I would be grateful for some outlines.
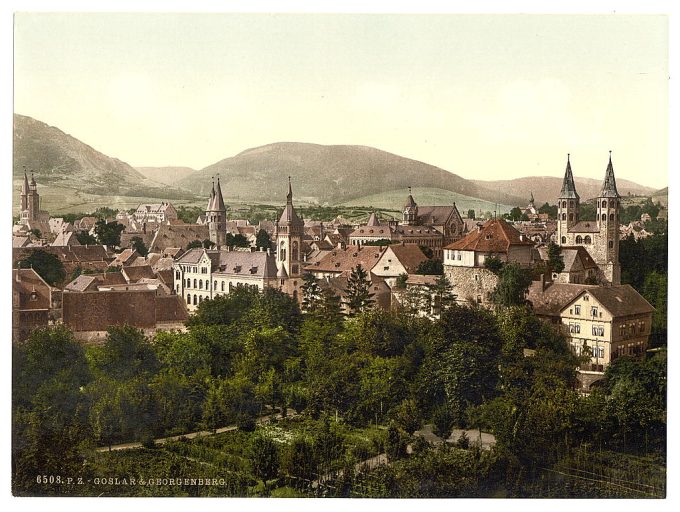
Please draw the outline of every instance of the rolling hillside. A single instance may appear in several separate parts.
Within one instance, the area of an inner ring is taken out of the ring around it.
[[[525,177],[508,180],[489,181],[477,180],[472,181],[479,186],[503,190],[512,195],[518,195],[523,198],[522,207],[528,203],[530,192],[533,192],[537,207],[547,202],[551,204],[555,203],[562,187],[563,178],[554,177],[537,177]],[[575,176],[576,190],[583,201],[597,197],[602,187],[602,179],[580,178]],[[630,194],[647,195],[654,193],[655,189],[643,186],[630,181],[616,178],[618,192],[623,196]],[[604,178],[604,170],[601,177]]]
[[[260,202],[272,201],[285,202],[288,175],[292,177],[296,200],[306,202],[324,204],[342,204],[362,197],[398,189],[404,195],[408,186],[441,189],[492,202],[499,201],[505,204],[522,204],[525,199],[492,190],[464,179],[443,169],[366,146],[325,145],[285,142],[271,144],[247,150],[231,158],[227,158],[196,172],[181,180],[176,184],[206,197],[211,187],[211,177],[219,173],[225,200],[234,200]]]
[[[187,192],[168,188],[148,179],[125,162],[102,154],[86,144],[56,128],[26,116],[14,114],[14,127],[13,178],[16,182],[22,179],[24,168],[35,173],[35,177],[39,185],[70,189],[86,194],[109,196],[115,195],[120,196],[181,198],[191,196]]]

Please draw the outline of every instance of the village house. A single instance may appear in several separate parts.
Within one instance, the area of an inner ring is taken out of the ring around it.
[[[178,218],[177,212],[175,208],[171,203],[162,202],[158,204],[140,204],[137,209],[133,214],[135,221],[139,223],[155,223],[159,224],[166,223],[171,220],[177,220]]]
[[[556,325],[567,338],[574,353],[580,356],[589,356],[588,361],[579,367],[579,380],[582,391],[588,391],[593,383],[601,379],[608,365],[620,356],[641,357],[648,347],[654,308],[630,285],[591,285],[552,283],[544,281],[532,283],[529,291],[528,300],[537,316]]]
[[[561,248],[560,254],[565,267],[560,273],[552,272],[552,281],[559,283],[584,284],[597,284],[598,266],[583,246],[571,247],[565,246]],[[542,246],[538,248],[541,259],[547,263],[549,258],[547,246]]]
[[[12,342],[19,342],[27,339],[30,333],[35,329],[53,324],[61,318],[61,310],[62,291],[49,285],[32,269],[12,269]]]
[[[375,275],[383,278],[391,288],[393,287],[398,277],[405,274],[409,275],[416,273],[420,264],[430,260],[417,245],[408,245],[402,243],[388,246],[385,248],[372,271]]]
[[[489,258],[494,257],[505,263],[516,262],[528,269],[535,261],[533,243],[522,235],[512,226],[503,219],[494,219],[488,221],[461,239],[449,245],[444,248],[444,273],[452,285],[452,291],[457,297],[457,301],[461,303],[474,303],[486,306],[491,305],[491,295],[495,289],[499,278],[490,270],[485,267],[485,261]]]

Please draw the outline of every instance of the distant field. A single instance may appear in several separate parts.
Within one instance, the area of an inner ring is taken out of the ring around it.
[[[128,209],[135,208],[141,203],[158,203],[162,201],[168,201],[168,198],[140,197],[112,195],[96,195],[83,193],[75,189],[55,186],[40,187],[40,184],[38,190],[41,200],[41,208],[48,211],[53,217],[68,213],[87,213],[104,206],[116,209]],[[16,179],[13,183],[14,194],[12,211],[15,216],[19,214],[20,204],[19,191],[21,187],[21,181]],[[206,201],[170,199],[174,206],[205,206]]]
[[[494,203],[463,195],[447,190],[436,188],[412,188],[412,194],[417,204],[438,206],[451,205],[455,202],[460,213],[464,216],[470,208],[477,212],[494,211],[496,207]],[[344,206],[359,206],[400,210],[405,203],[407,196],[404,189],[399,189],[362,197],[342,204]],[[499,204],[499,213],[509,212],[512,206]]]

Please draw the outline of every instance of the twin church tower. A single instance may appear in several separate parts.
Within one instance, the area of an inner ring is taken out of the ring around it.
[[[619,226],[620,196],[617,190],[612,161],[610,152],[609,161],[601,190],[596,200],[596,221],[590,221],[580,220],[580,199],[575,187],[569,155],[562,187],[558,201],[557,238],[557,244],[561,246],[577,247],[581,246],[585,248],[598,266],[600,274],[598,280],[616,285],[620,284],[621,272],[619,260]]]

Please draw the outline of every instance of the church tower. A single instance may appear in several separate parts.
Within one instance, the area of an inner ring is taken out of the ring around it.
[[[40,198],[37,189],[37,184],[32,173],[30,184],[25,170],[24,175],[24,180],[21,191],[21,204],[20,223],[25,225],[31,222],[41,220],[40,209]]]
[[[599,247],[596,248],[596,261],[604,273],[608,281],[616,285],[620,284],[619,239],[619,218],[620,196],[617,190],[610,150],[609,160],[601,190],[597,200],[597,223],[600,235],[598,239]]]
[[[214,181],[207,208],[206,209],[206,219],[208,226],[210,239],[218,248],[226,244],[226,207],[224,202],[220,185],[220,180],[218,175],[216,188]]]
[[[413,225],[417,224],[418,211],[418,207],[413,198],[411,192],[411,187],[409,187],[409,194],[405,205],[403,209],[403,224],[408,225]]]
[[[293,206],[293,198],[292,187],[289,176],[289,184],[286,205],[276,226],[277,262],[279,269],[279,278],[299,278],[302,274],[302,241],[304,233],[304,223],[298,216]]]
[[[578,222],[579,218],[579,204],[580,198],[576,191],[570,161],[569,153],[562,187],[558,201],[557,243],[559,245],[569,245],[569,228]]]

